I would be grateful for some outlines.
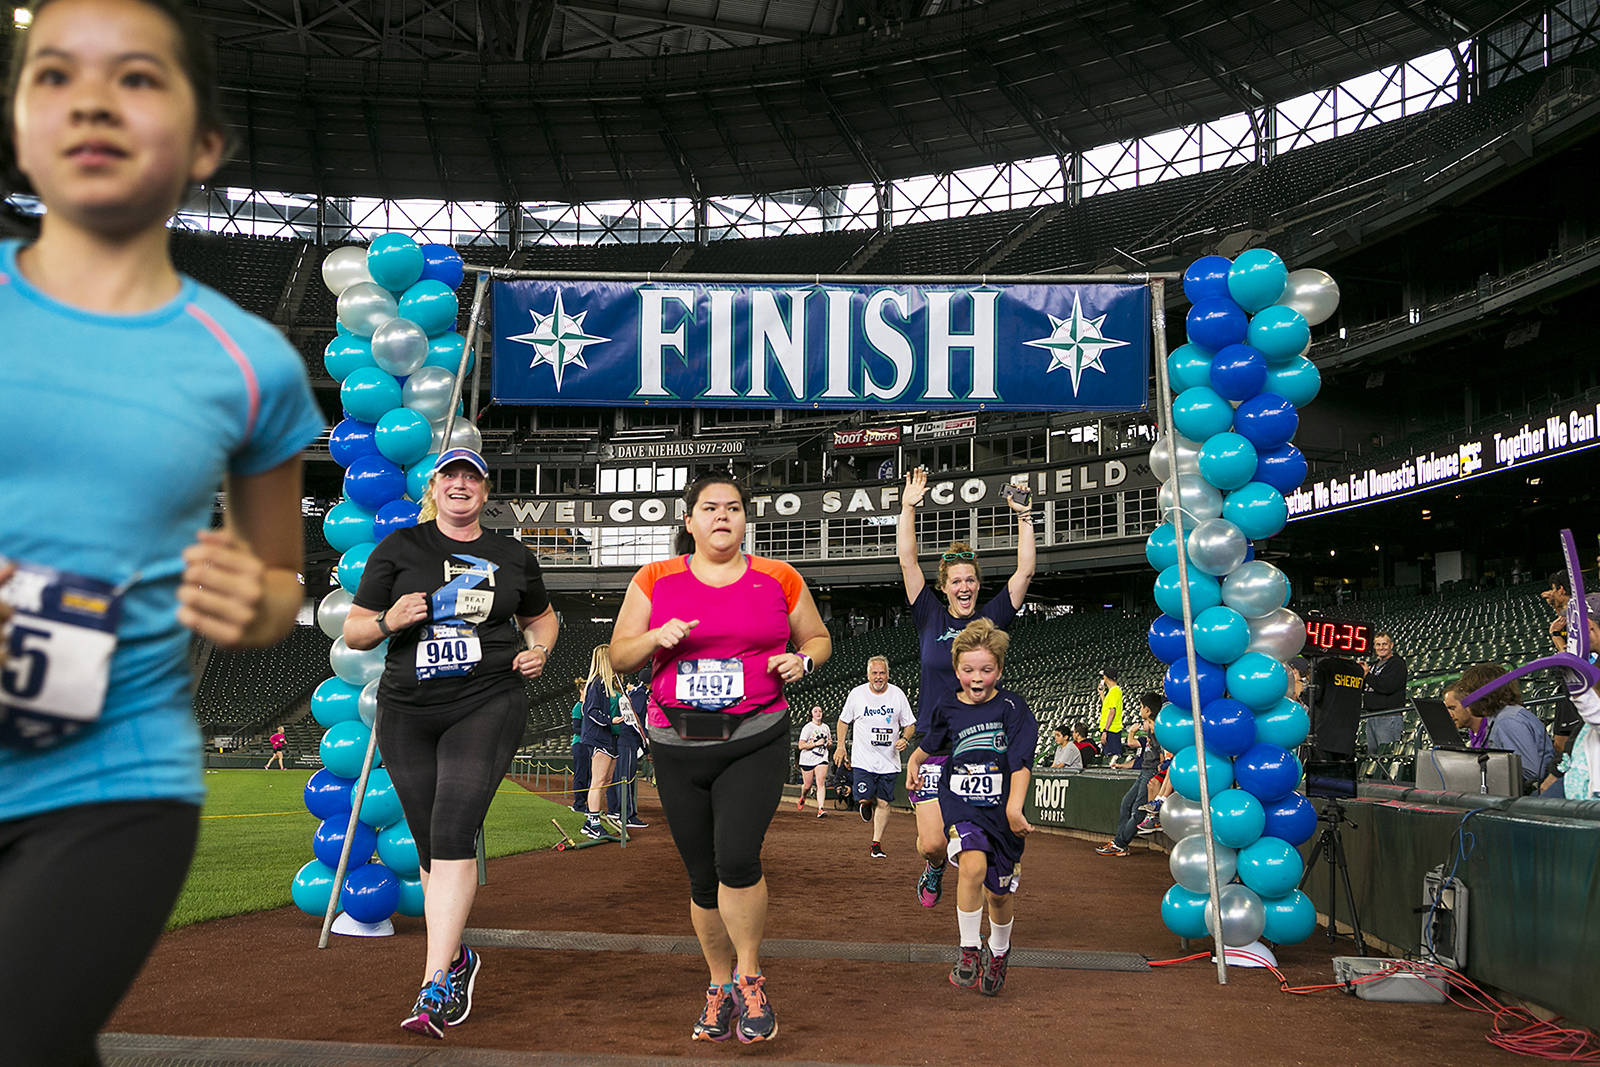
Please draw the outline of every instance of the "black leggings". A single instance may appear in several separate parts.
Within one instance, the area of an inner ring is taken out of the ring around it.
[[[718,883],[736,889],[754,886],[762,879],[761,852],[764,835],[776,809],[788,771],[789,729],[776,728],[755,737],[708,746],[689,746],[658,743],[652,747],[658,793],[671,833],[689,874],[691,900],[703,908],[716,909]]]
[[[98,1064],[94,1037],[113,1012],[160,935],[186,877],[197,839],[199,808],[175,800],[84,804],[0,824],[0,1034],[0,1059],[16,1067]]]
[[[422,712],[389,712],[380,717],[378,745],[400,800],[419,855],[421,870],[431,870],[431,859],[459,860],[475,858],[475,838],[494,794],[510,766],[527,724],[528,706],[525,690],[519,685],[485,699]]]

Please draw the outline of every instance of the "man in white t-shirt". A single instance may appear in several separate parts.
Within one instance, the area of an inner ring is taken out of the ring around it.
[[[815,705],[810,711],[809,721],[802,727],[798,741],[799,763],[802,773],[801,791],[796,810],[803,812],[806,794],[814,784],[816,793],[817,818],[827,815],[825,805],[825,792],[828,773],[828,753],[831,746],[831,731],[823,721],[823,708]]]
[[[838,723],[835,763],[842,764],[847,739],[851,740],[853,794],[863,820],[874,824],[869,856],[884,859],[881,842],[896,784],[901,772],[901,754],[915,732],[915,717],[904,691],[889,682],[888,659],[883,656],[874,656],[867,663],[867,683],[856,687],[848,696]]]

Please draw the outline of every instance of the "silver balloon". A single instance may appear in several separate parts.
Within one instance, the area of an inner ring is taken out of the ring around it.
[[[408,319],[396,317],[382,323],[372,335],[371,344],[374,360],[380,368],[397,377],[406,377],[420,368],[426,359],[428,350],[428,338],[422,328]]]
[[[1315,326],[1327,320],[1338,307],[1340,296],[1339,287],[1332,277],[1325,272],[1314,268],[1302,268],[1288,274],[1284,292],[1277,303],[1300,312],[1311,326]]]
[[[1306,640],[1306,632],[1304,620],[1293,611],[1285,607],[1279,607],[1268,614],[1248,620],[1251,637],[1248,650],[1265,653],[1281,662],[1286,662],[1301,653]]]
[[[402,405],[423,414],[431,423],[439,423],[447,414],[455,379],[454,374],[443,368],[425,365],[410,376],[403,387]]]
[[[1202,824],[1202,815],[1199,802],[1191,801],[1174,791],[1164,800],[1160,809],[1159,819],[1161,828],[1175,843],[1191,835],[1201,834]]]
[[[1171,442],[1176,440],[1177,473],[1197,474],[1199,470],[1198,458],[1200,445],[1179,435],[1160,434],[1151,447],[1150,460],[1151,466],[1159,481],[1166,482],[1172,475]]]
[[[1260,559],[1242,563],[1222,581],[1222,598],[1224,603],[1248,619],[1262,618],[1283,606],[1288,593],[1287,579],[1277,567]]]
[[[398,310],[397,302],[393,294],[382,286],[370,281],[351,284],[339,295],[337,303],[337,320],[354,334],[369,339],[382,324],[395,316]]]
[[[373,726],[377,710],[377,694],[381,679],[373,679],[364,686],[358,698],[358,713],[362,722],[369,727]]]
[[[353,284],[373,281],[367,266],[367,253],[365,247],[347,246],[336,249],[325,257],[321,265],[321,275],[326,287],[337,297]]]
[[[1259,895],[1243,884],[1229,884],[1221,887],[1218,899],[1221,917],[1221,931],[1218,935],[1217,912],[1209,899],[1205,905],[1206,928],[1227,947],[1243,947],[1259,939],[1265,929],[1265,910]]]
[[[458,415],[451,430],[448,445],[444,438],[445,423],[441,421],[432,425],[433,431],[431,451],[435,453],[443,452],[447,448],[469,448],[476,452],[482,452],[482,436],[477,426],[463,416]]]
[[[343,625],[353,600],[352,593],[341,588],[335,588],[320,602],[316,611],[316,620],[319,627],[329,638],[337,639],[341,637]]]
[[[1158,493],[1158,506],[1164,522],[1169,520],[1175,497],[1180,501],[1187,521],[1197,523],[1218,517],[1222,514],[1223,502],[1221,493],[1197,473],[1179,473],[1175,479],[1170,479],[1163,483]],[[1178,488],[1174,494],[1174,482]]]
[[[351,649],[342,637],[335,640],[329,654],[330,664],[338,677],[354,686],[364,686],[381,675],[388,646],[387,639],[371,650],[360,651]]]
[[[1177,842],[1169,856],[1169,868],[1175,881],[1192,892],[1205,893],[1209,891],[1204,835],[1197,831]],[[1218,883],[1225,884],[1232,881],[1237,871],[1237,853],[1234,849],[1218,844],[1215,848]]]
[[[1249,541],[1235,524],[1223,518],[1212,518],[1197,524],[1187,536],[1188,559],[1201,571],[1214,577],[1226,576],[1244,562],[1249,548]]]

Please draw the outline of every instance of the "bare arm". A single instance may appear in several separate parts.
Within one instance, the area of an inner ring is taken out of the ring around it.
[[[850,723],[841,716],[836,729],[837,739],[834,762],[842,765],[846,754],[846,745],[849,731]]]
[[[801,597],[789,613],[790,639],[797,649],[795,653],[782,653],[768,658],[767,670],[778,672],[780,678],[786,682],[798,681],[806,672],[800,657],[802,653],[811,660],[814,667],[820,667],[831,655],[831,638],[821,618],[808,587],[802,585]]]
[[[914,792],[920,788],[920,776],[921,768],[928,755],[919,745],[912,753],[907,764],[906,789],[910,792]]]
[[[1008,823],[1012,831],[1020,835],[1027,835],[1034,829],[1025,817],[1023,809],[1027,790],[1031,777],[1031,772],[1026,766],[1011,772],[1009,782],[1009,794],[1006,813]]]
[[[921,467],[907,473],[896,530],[896,552],[908,603],[914,602],[926,585],[924,576],[919,565],[915,531],[915,508],[925,496],[927,484],[927,471]]]
[[[1020,505],[1016,500],[1008,500],[1008,504],[1017,515],[1018,531],[1017,569],[1008,581],[1007,586],[1013,608],[1020,609],[1025,601],[1028,588],[1035,574],[1037,548],[1033,521],[1030,507]]]
[[[615,624],[610,644],[610,652],[613,668],[620,673],[630,673],[642,667],[657,648],[673,648],[698,624],[698,620],[686,620],[673,619],[653,629],[648,628],[651,606],[649,598],[639,586],[630,582]]]
[[[541,674],[559,632],[559,620],[553,608],[547,606],[546,610],[538,616],[517,616],[517,623],[529,648],[518,653],[513,661],[512,669],[526,678],[535,678]]]

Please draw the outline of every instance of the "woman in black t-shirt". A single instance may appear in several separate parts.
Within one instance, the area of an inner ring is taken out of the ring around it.
[[[466,1019],[481,957],[460,940],[477,889],[474,838],[526,728],[528,708],[523,679],[539,677],[559,629],[535,558],[522,544],[506,536],[483,532],[478,520],[489,493],[486,462],[473,450],[456,447],[441,454],[428,484],[418,526],[390,533],[371,553],[342,632],[349,647],[368,650],[389,639],[379,690],[379,745],[418,848],[427,914],[427,952],[422,989],[401,1028],[435,1037]]]

